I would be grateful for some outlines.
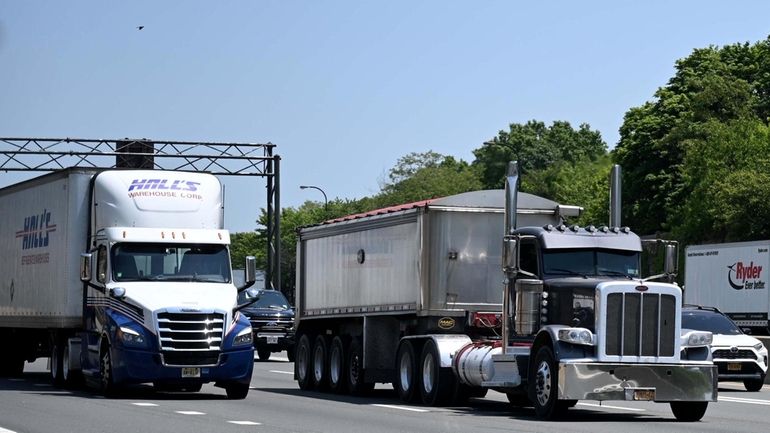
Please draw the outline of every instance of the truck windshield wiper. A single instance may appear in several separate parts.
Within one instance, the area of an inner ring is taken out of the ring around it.
[[[598,275],[615,276],[622,276],[628,279],[632,279],[634,278],[630,275],[624,272],[613,270],[601,270]]]
[[[547,271],[547,273],[552,273],[556,272],[556,275],[572,275],[579,276],[585,279],[587,279],[587,275],[578,272],[570,269],[558,268],[552,268]]]

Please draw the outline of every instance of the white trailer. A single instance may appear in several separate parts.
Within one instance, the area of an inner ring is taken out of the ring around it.
[[[198,390],[204,382],[215,382],[225,388],[231,398],[244,398],[248,392],[253,360],[251,325],[238,311],[236,286],[232,282],[229,253],[229,232],[223,229],[223,191],[218,179],[210,174],[143,170],[66,169],[0,189],[0,336],[7,348],[0,360],[0,375],[20,374],[25,362],[50,355],[52,380],[57,384],[67,384],[82,374],[88,383],[109,394],[124,384],[150,382],[162,389]],[[252,281],[254,272],[254,261],[247,261]]]
[[[689,246],[686,249],[684,298],[686,303],[715,307],[728,315],[741,327],[750,328],[766,333],[770,327],[767,316],[770,309],[770,298],[768,284],[768,274],[770,270],[770,240],[759,241]]]

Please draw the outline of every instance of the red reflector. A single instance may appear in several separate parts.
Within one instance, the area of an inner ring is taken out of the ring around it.
[[[637,291],[644,292],[648,290],[648,287],[643,285],[639,285],[641,286],[636,286],[635,289]]]

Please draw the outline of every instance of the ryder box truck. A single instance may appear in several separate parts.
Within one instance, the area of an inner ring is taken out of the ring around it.
[[[766,334],[769,326],[768,315],[770,308],[770,297],[768,293],[768,272],[770,272],[770,240],[759,241],[689,246],[686,249],[684,298],[686,303],[716,307],[731,318],[739,327],[752,328]]]
[[[0,375],[20,375],[26,362],[41,357],[50,357],[51,376],[55,384],[67,384],[81,377],[108,395],[126,383],[153,383],[158,389],[195,391],[209,381],[226,389],[229,398],[244,398],[248,392],[253,364],[252,332],[248,319],[239,313],[238,290],[232,280],[229,251],[230,235],[223,227],[223,192],[219,180],[211,174],[149,170],[103,170],[69,168],[0,189],[0,333],[5,349],[0,361]],[[253,260],[247,259],[247,269],[254,269]]]

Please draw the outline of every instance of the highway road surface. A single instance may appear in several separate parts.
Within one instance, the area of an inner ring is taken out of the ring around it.
[[[759,392],[746,392],[740,383],[721,383],[719,391],[719,402],[711,404],[703,420],[695,423],[676,422],[668,405],[645,402],[611,402],[601,405],[597,402],[583,401],[569,411],[564,421],[542,422],[535,419],[532,409],[512,409],[503,394],[491,392],[484,399],[472,399],[466,406],[438,408],[404,405],[389,385],[379,385],[370,397],[356,397],[301,391],[293,379],[293,366],[283,354],[276,354],[267,362],[255,361],[250,393],[245,400],[227,400],[224,390],[206,384],[200,393],[156,393],[150,385],[133,387],[117,398],[105,398],[87,389],[63,390],[50,386],[45,359],[27,365],[21,378],[0,378],[0,433],[76,433],[104,432],[117,433],[182,432],[186,433],[267,432],[322,432],[335,433],[424,432],[428,433],[537,432],[551,433],[558,431],[601,433],[668,432],[747,432],[766,433],[770,419],[770,384]]]

